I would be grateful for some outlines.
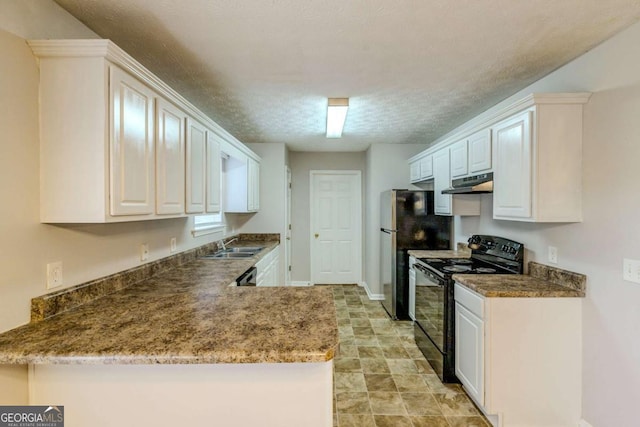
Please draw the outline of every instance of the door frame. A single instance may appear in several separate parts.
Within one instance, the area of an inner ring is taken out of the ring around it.
[[[291,285],[291,248],[292,238],[291,219],[291,215],[292,177],[291,168],[287,165],[285,167],[285,229],[284,242],[285,248],[284,277],[285,285]]]
[[[313,208],[315,199],[314,188],[314,177],[317,175],[347,175],[356,177],[357,185],[356,206],[353,213],[354,217],[355,236],[354,239],[357,250],[356,257],[356,264],[355,268],[357,273],[354,282],[358,285],[362,285],[363,269],[363,224],[362,207],[363,203],[362,178],[362,171],[358,170],[311,170],[309,183],[310,191],[310,202],[309,209],[310,213],[309,234],[310,272],[310,285],[315,285],[316,274],[314,258],[314,235],[315,213]]]

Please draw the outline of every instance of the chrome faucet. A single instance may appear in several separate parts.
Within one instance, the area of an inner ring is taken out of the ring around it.
[[[226,246],[227,245],[239,239],[236,236],[225,243],[223,238],[218,243],[219,246],[221,246],[223,251],[227,249]]]

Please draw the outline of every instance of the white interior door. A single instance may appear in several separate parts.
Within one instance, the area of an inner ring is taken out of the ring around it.
[[[311,284],[337,284],[360,283],[362,272],[362,250],[361,235],[362,225],[361,202],[361,176],[360,171],[311,171],[311,264]]]

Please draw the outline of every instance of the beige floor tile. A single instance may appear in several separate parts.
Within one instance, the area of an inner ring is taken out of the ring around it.
[[[408,414],[413,415],[443,415],[442,411],[433,395],[430,393],[401,393],[401,397],[406,407]]]
[[[350,320],[347,316],[346,318],[338,318],[337,321],[339,327],[342,326],[352,326],[351,319]]]
[[[403,347],[382,347],[382,350],[384,355],[386,359],[411,359],[409,355]]]
[[[435,374],[435,372],[431,366],[428,361],[423,358],[424,359],[414,359],[414,362],[417,368],[419,373],[424,374]]]
[[[406,346],[405,349],[410,356],[412,358],[418,360],[425,360],[425,358],[422,352],[415,346]]]
[[[354,327],[371,327],[371,324],[369,319],[350,319],[351,325]]]
[[[375,312],[369,312],[368,314],[368,318],[371,319],[383,319],[388,317],[387,313],[385,312],[377,311]]]
[[[349,311],[349,317],[352,319],[364,319],[368,318],[367,313],[365,312]]]
[[[339,348],[339,352],[338,357],[341,358],[356,358],[358,357],[358,353],[357,348],[355,345],[344,345],[341,343]]]
[[[382,335],[377,337],[380,346],[402,347],[403,346],[402,342],[398,336],[394,335]]]
[[[482,416],[446,416],[447,421],[451,427],[492,427]]]
[[[414,392],[427,393],[432,392],[428,386],[421,375],[393,375],[394,382],[395,382],[399,392]]]
[[[412,359],[386,359],[387,363],[392,374],[418,374],[417,367]]]
[[[434,393],[434,396],[442,409],[442,413],[446,416],[461,415],[470,416],[475,415],[479,415],[477,410],[469,398],[463,393],[455,393],[457,394],[450,393],[446,394]]]
[[[385,360],[383,359],[360,359],[360,361],[363,373],[368,374],[366,373],[383,374],[389,374],[390,370]]]
[[[413,427],[449,427],[446,418],[442,416],[411,416],[410,418],[413,424]],[[458,427],[463,427],[462,425]]]
[[[370,392],[369,395],[370,402],[373,414],[384,415],[407,415],[406,409],[399,393],[395,392]]]
[[[347,373],[336,372],[334,375],[334,383],[336,392],[363,392],[367,391],[364,376],[362,373]]]
[[[368,394],[365,392],[345,392],[345,393],[336,393],[336,409],[339,413],[362,414],[371,414],[371,408],[369,402]]]
[[[444,384],[440,381],[439,377],[435,374],[427,374],[422,376],[425,381],[432,391],[434,393],[461,393],[463,392],[459,384]]]
[[[339,427],[371,427],[375,426],[375,422],[372,415],[350,414],[346,414],[338,413],[338,423]]]
[[[368,392],[372,392],[385,391],[396,392],[398,391],[395,382],[390,374],[365,374],[365,380]]]
[[[334,362],[334,372],[362,372],[361,364],[359,358],[337,358]]]
[[[360,359],[361,358],[373,358],[384,359],[384,355],[381,348],[376,346],[357,346]]]
[[[348,345],[355,346],[355,338],[353,337],[340,337],[340,345]]]
[[[373,346],[377,347],[379,344],[377,338],[373,335],[369,336],[355,336],[354,339],[356,345],[361,346]]]
[[[370,336],[374,334],[373,328],[369,327],[362,327],[352,326],[354,336]]]
[[[350,325],[340,326],[339,325],[338,329],[340,337],[345,336],[353,336],[353,329],[351,325],[349,324]]]
[[[410,418],[406,416],[386,415],[374,415],[375,423],[375,427],[413,427],[413,425]]]

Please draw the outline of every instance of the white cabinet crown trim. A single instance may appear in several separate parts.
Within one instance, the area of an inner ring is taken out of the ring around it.
[[[470,136],[475,133],[491,126],[515,114],[537,105],[552,104],[586,104],[591,96],[591,92],[578,92],[576,93],[533,93],[505,107],[495,111],[489,109],[462,125],[450,133],[440,139],[435,141],[424,151],[408,159],[409,163],[420,160],[420,159]]]
[[[232,135],[196,108],[186,99],[156,76],[132,57],[110,40],[106,39],[90,40],[74,39],[72,40],[29,40],[28,44],[36,57],[100,57],[105,58],[112,63],[119,66],[175,103],[189,115],[197,119],[204,125],[248,156],[258,161],[261,160],[259,156],[243,144]]]

